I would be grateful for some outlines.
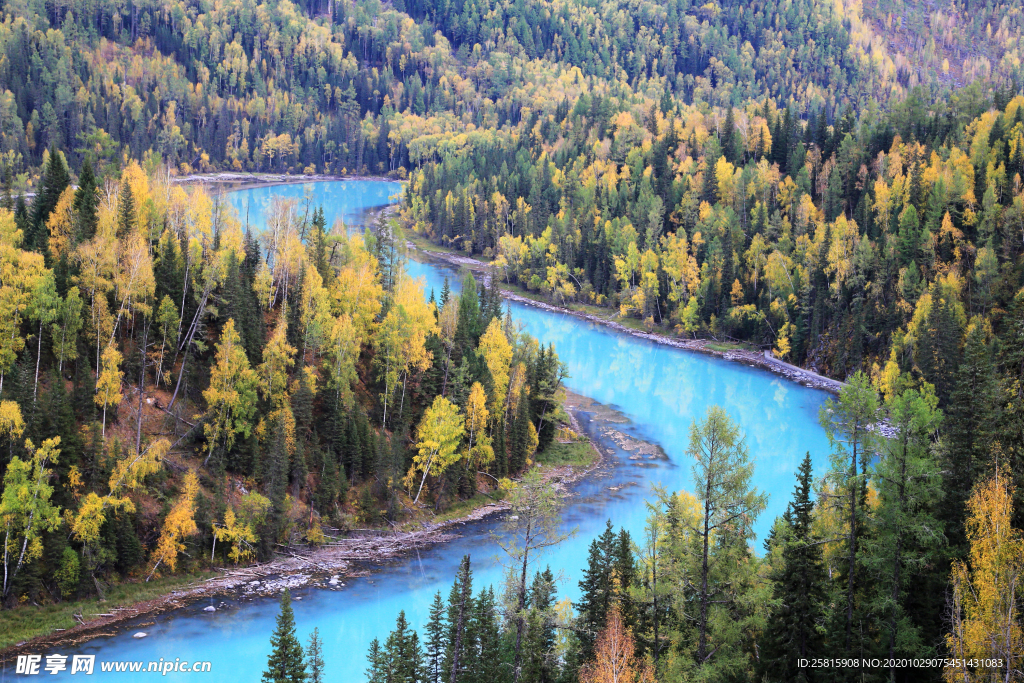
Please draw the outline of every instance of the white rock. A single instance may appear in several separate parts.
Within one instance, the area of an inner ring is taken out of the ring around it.
[[[212,606],[209,606],[205,607],[203,611],[208,612],[215,612],[217,608],[211,605]]]
[[[146,637],[149,635],[145,632],[141,632],[141,631],[134,634],[133,638],[137,639],[141,639]]]

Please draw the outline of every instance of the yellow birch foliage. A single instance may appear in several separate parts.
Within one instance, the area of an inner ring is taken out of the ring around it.
[[[296,351],[287,341],[287,316],[281,315],[272,335],[265,347],[263,353],[263,362],[258,369],[260,383],[259,388],[264,397],[270,399],[274,406],[280,406],[287,396],[288,372],[294,364],[294,356]]]
[[[474,382],[470,390],[466,406],[465,429],[468,437],[467,450],[467,459],[472,469],[491,462],[494,458],[494,452],[486,432],[486,427],[489,413],[486,407],[486,394],[480,382]]]
[[[618,605],[614,605],[608,614],[606,627],[598,636],[596,646],[595,659],[581,667],[579,675],[580,683],[654,683],[653,669],[647,660],[636,656],[634,639],[631,629],[623,624]]]
[[[70,185],[61,194],[55,208],[45,223],[49,232],[49,248],[55,262],[62,256],[67,253],[72,243],[75,226],[73,203],[75,191]]]
[[[1014,489],[1004,471],[998,471],[991,479],[978,485],[968,502],[969,515],[966,528],[970,549],[968,562],[955,561],[951,573],[952,595],[952,631],[946,635],[947,650],[952,658],[963,660],[998,661],[1002,666],[979,666],[975,668],[947,666],[943,676],[949,683],[1013,679],[1024,661],[1024,635],[1020,622],[1020,592],[1024,571],[1024,533],[1012,526]]]
[[[25,425],[19,403],[9,400],[4,400],[0,402],[0,437],[3,437],[13,442],[19,438],[24,433]]]
[[[478,350],[483,356],[493,381],[493,391],[490,410],[492,415],[499,416],[503,413],[509,383],[510,367],[513,351],[498,318],[493,318],[479,341]]]
[[[132,512],[136,509],[131,499],[124,494],[137,488],[146,476],[159,470],[163,458],[170,449],[170,442],[166,439],[160,439],[141,452],[132,451],[127,457],[118,460],[115,464],[108,482],[109,492],[103,496],[98,495],[95,491],[89,492],[82,501],[74,515],[66,514],[73,537],[84,544],[88,545],[98,540],[106,509],[114,508]],[[117,452],[117,443],[112,443],[113,451]]]
[[[341,258],[341,265],[331,285],[333,312],[337,315],[345,314],[349,315],[361,340],[369,334],[374,320],[380,311],[383,288],[380,282],[377,259],[366,249],[361,235],[340,235],[337,242]]]
[[[103,352],[101,360],[101,372],[96,384],[96,394],[94,398],[96,404],[102,407],[104,411],[104,432],[105,430],[105,418],[107,406],[119,404],[123,397],[120,391],[124,373],[120,369],[122,357],[119,351],[113,346],[108,346]]]
[[[151,578],[161,563],[173,572],[176,567],[178,553],[186,548],[182,539],[197,532],[197,526],[194,519],[196,500],[199,488],[198,478],[195,471],[190,469],[184,479],[182,492],[165,519],[160,537],[152,556],[154,564],[147,581]]]
[[[236,564],[242,560],[252,559],[255,555],[255,549],[253,545],[259,540],[254,528],[262,523],[271,505],[270,500],[258,493],[252,492],[243,497],[240,506],[240,513],[236,515],[234,508],[229,507],[225,513],[224,525],[213,524],[213,532],[218,542],[230,542],[232,546],[228,557]]]
[[[431,406],[426,409],[417,430],[417,453],[414,457],[413,464],[405,478],[406,486],[411,490],[417,472],[422,472],[422,478],[414,502],[418,502],[426,477],[431,474],[438,476],[460,459],[458,448],[465,432],[465,422],[459,408],[442,396],[437,396]]]
[[[227,451],[232,448],[237,434],[249,435],[252,428],[252,421],[256,408],[258,377],[252,369],[243,347],[233,319],[229,319],[223,328],[216,355],[216,363],[211,369],[210,386],[202,393],[208,405],[208,418],[204,426],[209,454],[221,444]]]

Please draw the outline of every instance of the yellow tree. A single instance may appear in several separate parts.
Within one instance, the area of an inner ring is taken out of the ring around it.
[[[315,267],[307,267],[304,274],[300,304],[300,319],[302,327],[302,333],[303,347],[300,354],[300,361],[304,363],[307,349],[312,350],[314,363],[317,354],[328,339],[332,329],[332,322],[330,301],[328,292],[323,286],[323,279]]]
[[[327,372],[328,386],[338,392],[342,401],[346,406],[351,405],[352,395],[351,386],[356,377],[356,364],[360,351],[358,336],[350,316],[345,313],[335,318],[331,326],[329,339],[324,354],[327,360]]]
[[[195,470],[190,469],[185,475],[182,492],[171,509],[164,521],[162,531],[152,556],[154,564],[146,580],[148,582],[161,564],[173,572],[176,567],[178,553],[186,548],[182,540],[198,531],[194,516],[199,485]]]
[[[466,412],[465,427],[468,437],[466,458],[472,469],[491,462],[494,458],[494,452],[486,432],[487,422],[489,415],[486,405],[486,397],[484,389],[479,382],[474,382],[470,390],[466,406]]]
[[[1024,533],[1012,526],[1014,489],[1005,472],[1000,469],[993,477],[977,486],[968,503],[969,516],[966,525],[970,549],[968,562],[955,561],[951,572],[952,596],[952,631],[946,635],[947,650],[961,666],[946,666],[944,678],[951,683],[978,681],[1015,680],[1024,660],[1024,635],[1020,623],[1020,591],[1024,574]],[[965,660],[978,660],[980,665],[973,668],[966,666]]]
[[[49,482],[51,475],[50,464],[57,462],[60,452],[60,436],[45,440],[39,449],[35,448],[31,440],[26,440],[25,446],[31,457],[26,461],[15,455],[8,465],[4,476],[2,497],[0,495],[0,523],[3,527],[3,560],[4,568],[3,597],[7,596],[15,578],[25,564],[40,556],[43,550],[42,532],[55,530],[61,523],[60,508],[50,503],[53,487]]]
[[[102,355],[101,362],[102,368],[96,384],[96,394],[94,398],[96,404],[102,406],[103,412],[102,434],[105,439],[105,426],[107,405],[119,405],[123,397],[120,391],[124,373],[120,369],[122,357],[119,351],[112,345],[106,348]]]
[[[125,495],[139,486],[145,477],[158,471],[162,460],[170,448],[170,442],[164,438],[152,443],[144,450],[130,452],[127,456],[116,461],[108,482],[109,492],[102,497],[94,491],[89,492],[81,502],[76,513],[68,517],[73,537],[88,548],[98,541],[106,510],[112,508],[133,512],[135,508],[131,498]]]
[[[607,624],[598,636],[596,644],[595,659],[581,667],[579,674],[580,683],[654,683],[655,679],[650,663],[643,658],[636,655],[634,639],[631,629],[623,624],[618,604],[614,604],[608,614]]]
[[[209,409],[204,429],[207,439],[207,455],[204,461],[204,467],[218,446],[223,446],[227,452],[232,448],[237,434],[249,435],[253,427],[252,422],[256,408],[257,376],[251,367],[233,319],[229,319],[223,328],[217,348],[215,364],[211,370],[210,386],[202,393]]]
[[[49,232],[49,248],[54,261],[58,261],[63,256],[68,253],[74,239],[75,221],[75,214],[73,206],[75,191],[70,185],[61,193],[56,206],[45,223]]]
[[[437,396],[431,406],[425,411],[417,430],[417,453],[414,457],[413,465],[406,476],[406,484],[411,490],[416,472],[422,472],[422,478],[414,502],[418,503],[426,478],[432,473],[437,477],[451,465],[459,460],[458,447],[465,432],[465,423],[459,408],[441,396]]]
[[[223,525],[213,524],[214,541],[211,556],[212,562],[217,541],[232,543],[229,558],[236,564],[242,560],[252,559],[256,553],[253,544],[259,540],[255,530],[263,521],[271,506],[270,500],[255,491],[244,496],[240,502],[238,515],[231,506],[226,511]]]
[[[509,383],[510,366],[512,357],[512,348],[498,318],[493,318],[481,338],[478,345],[478,352],[483,356],[493,381],[490,412],[497,419],[503,414]]]
[[[423,295],[424,282],[421,278],[411,279],[404,272],[399,274],[391,306],[380,326],[374,341],[378,356],[377,362],[381,365],[385,382],[385,391],[382,399],[384,410],[382,424],[387,424],[388,406],[397,389],[398,382],[402,382],[402,406],[404,402],[405,387],[410,373],[423,371],[430,367],[432,355],[425,347],[427,337],[438,332],[433,304],[428,304]]]
[[[269,399],[275,407],[279,407],[285,399],[288,385],[288,373],[294,362],[295,349],[287,341],[287,317],[282,315],[263,351],[263,363],[258,367],[259,387],[265,398]]]

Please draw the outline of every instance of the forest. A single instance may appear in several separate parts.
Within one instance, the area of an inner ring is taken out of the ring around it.
[[[668,2],[575,0],[208,0],[1,0],[0,17],[0,420],[5,612],[102,595],[114,584],[269,558],[279,543],[322,544],[333,529],[400,524],[426,509],[440,512],[485,493],[510,500],[547,495],[529,474],[562,427],[565,366],[503,310],[502,289],[674,339],[701,339],[758,351],[847,383],[820,418],[833,450],[827,471],[798,470],[788,511],[761,540],[750,529],[764,506],[754,462],[734,417],[717,408],[693,422],[688,452],[700,490],[658,492],[643,537],[612,527],[593,543],[579,601],[565,599],[526,541],[511,553],[523,569],[502,586],[473,587],[470,557],[419,636],[404,617],[369,653],[367,678],[376,681],[849,680],[1020,680],[1024,654],[1019,593],[1024,484],[1024,10],[1005,0]],[[179,181],[210,172],[385,177],[406,182],[398,212],[359,235],[326,223],[321,206],[275,202],[265,231],[250,229],[211,189]],[[431,293],[402,269],[407,235],[488,264],[491,278]],[[820,657],[944,658],[941,664],[851,671],[797,664]],[[543,525],[559,518],[558,503],[522,503]],[[298,665],[270,680],[299,680]]]

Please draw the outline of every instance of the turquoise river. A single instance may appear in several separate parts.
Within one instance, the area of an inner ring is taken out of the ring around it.
[[[771,495],[768,507],[757,522],[757,551],[774,518],[784,512],[795,482],[794,472],[805,451],[810,451],[818,475],[827,463],[828,444],[818,422],[818,411],[828,395],[756,369],[621,334],[573,317],[512,303],[512,316],[544,344],[552,343],[569,370],[568,386],[572,391],[617,411],[626,420],[613,426],[623,433],[661,446],[668,460],[632,460],[605,435],[609,424],[581,415],[583,427],[609,454],[599,472],[575,484],[563,515],[565,528],[578,528],[575,536],[539,560],[560,576],[559,595],[576,598],[589,543],[609,520],[637,534],[643,528],[652,486],[660,485],[671,491],[688,488],[692,470],[685,454],[689,425],[712,405],[722,405],[743,428],[756,467],[754,484]],[[415,627],[423,626],[433,594],[440,589],[446,597],[459,559],[468,552],[472,557],[475,587],[500,583],[500,550],[490,532],[499,530],[499,520],[490,519],[461,526],[458,539],[374,569],[367,577],[348,580],[340,591],[311,588],[296,591],[304,600],[294,603],[299,635],[303,642],[315,625],[324,639],[329,682],[352,683],[364,680],[367,646],[374,637],[384,639],[402,609]],[[156,618],[145,639],[133,640],[131,624],[115,636],[98,638],[76,647],[53,648],[60,654],[96,654],[98,676],[101,661],[210,660],[213,672],[189,680],[258,681],[265,664],[278,603],[269,598],[243,602],[223,597],[228,606],[210,614],[202,611],[207,601]],[[339,181],[260,187],[232,192],[228,197],[242,220],[259,229],[272,196],[286,196],[302,201],[308,192],[315,205],[324,205],[329,226],[339,217],[351,228],[358,228],[367,210],[396,200],[401,185],[382,181]],[[459,275],[445,267],[410,261],[407,270],[439,294],[445,275],[457,280]],[[154,674],[105,674],[116,681],[151,680]],[[192,674],[171,674],[166,679],[184,680]]]

